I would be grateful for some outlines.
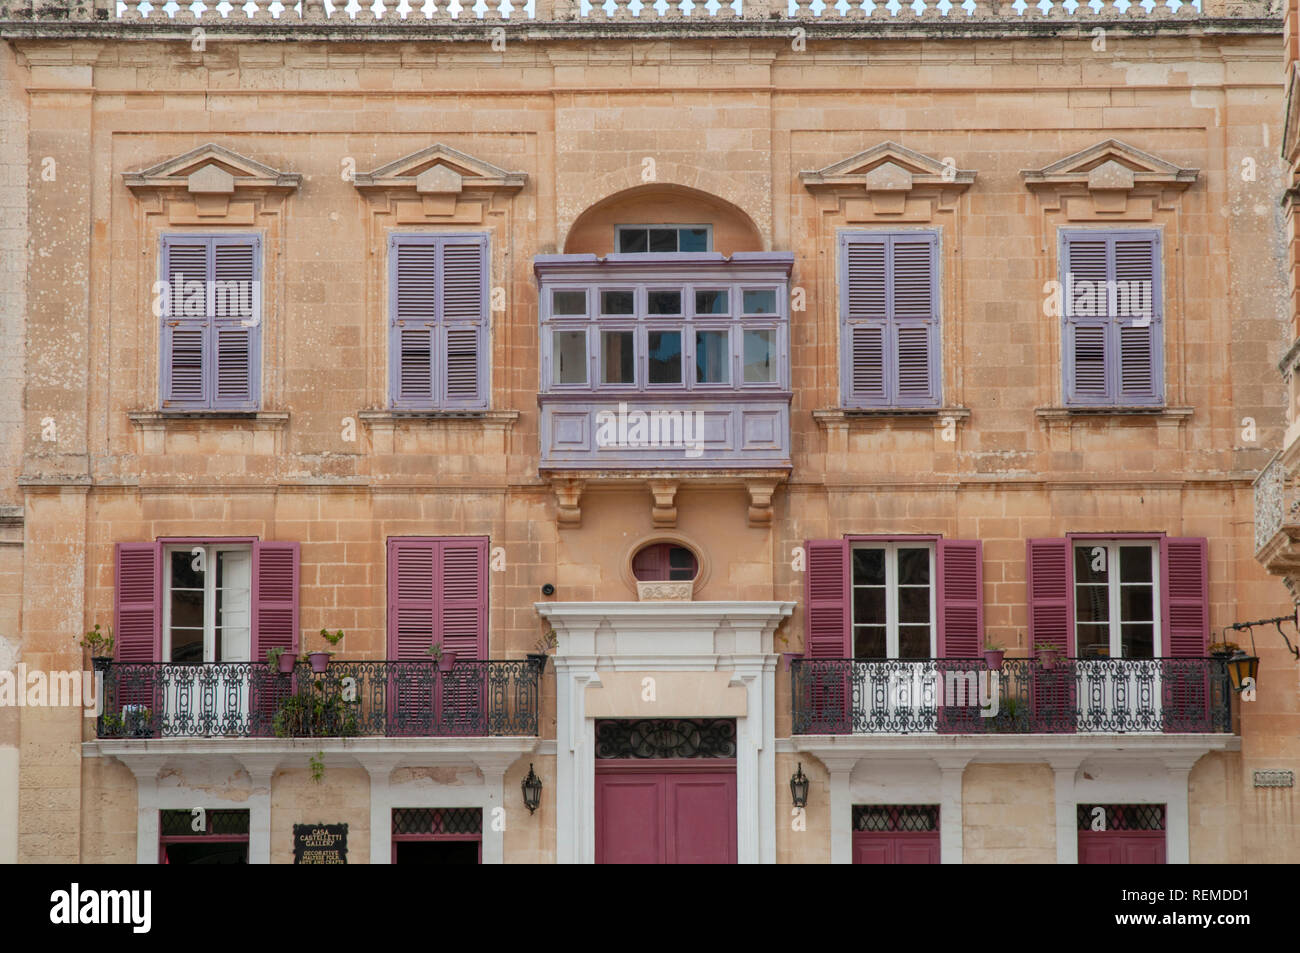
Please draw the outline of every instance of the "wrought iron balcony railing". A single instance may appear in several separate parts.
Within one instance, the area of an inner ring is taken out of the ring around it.
[[[1225,660],[1217,658],[1118,659],[1092,658],[1055,660],[1005,659],[999,670],[990,670],[983,659],[904,660],[806,659],[792,662],[793,733],[799,734],[944,733],[1190,733],[1231,731],[1230,690]]]
[[[457,661],[451,669],[441,672],[435,660],[409,661],[332,661],[325,673],[313,673],[305,663],[298,663],[292,674],[282,674],[264,663],[110,663],[103,671],[103,712],[96,723],[99,738],[242,737],[351,737],[529,736],[538,734],[539,668],[532,660]]]

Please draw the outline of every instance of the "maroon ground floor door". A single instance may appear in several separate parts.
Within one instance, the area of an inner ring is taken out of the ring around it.
[[[735,864],[737,831],[735,762],[731,759],[684,760],[649,759],[638,761],[614,760],[596,762],[596,863],[653,864]]]
[[[940,844],[938,832],[866,832],[856,831],[853,835],[853,864],[940,864]]]
[[[1166,864],[1166,848],[1165,831],[1156,831],[1080,831],[1078,835],[1078,864]]]

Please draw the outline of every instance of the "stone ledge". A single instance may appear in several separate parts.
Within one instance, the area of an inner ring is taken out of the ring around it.
[[[963,407],[940,407],[936,408],[830,408],[811,411],[814,421],[823,429],[873,423],[887,424],[892,421],[931,420],[938,426],[946,426],[946,420],[966,422],[971,416],[971,409]]]
[[[1160,420],[1180,423],[1192,417],[1195,409],[1188,407],[1174,407],[1117,406],[1113,407],[1045,407],[1035,408],[1035,416],[1049,423],[1067,423],[1077,420],[1104,418],[1154,418]]]
[[[460,423],[467,424],[480,424],[485,427],[499,427],[509,430],[516,424],[521,412],[513,410],[414,411],[400,410],[362,411],[356,415],[362,424],[369,428],[393,428],[400,424],[430,427]]]
[[[288,427],[290,416],[289,412],[255,411],[134,411],[126,414],[135,429],[147,431],[163,431],[175,429],[200,429],[208,425],[219,424],[233,425],[248,422],[253,430],[282,430]]]

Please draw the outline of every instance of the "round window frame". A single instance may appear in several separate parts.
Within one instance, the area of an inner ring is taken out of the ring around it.
[[[711,567],[708,557],[697,543],[682,534],[661,532],[646,535],[634,542],[629,548],[621,564],[621,575],[625,584],[635,596],[638,592],[637,581],[632,568],[634,559],[639,552],[649,546],[664,543],[681,546],[687,549],[694,555],[697,565],[697,574],[692,581],[694,595],[699,593],[710,575]]]

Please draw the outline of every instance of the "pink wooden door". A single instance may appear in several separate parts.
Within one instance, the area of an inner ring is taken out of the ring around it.
[[[872,832],[855,831],[853,835],[853,864],[940,864],[940,844],[938,831],[912,832]]]
[[[1079,831],[1078,864],[1166,864],[1166,843],[1164,831]]]
[[[736,789],[734,760],[687,761],[657,760],[597,762],[596,785],[596,863],[646,863],[721,864],[736,863]]]

